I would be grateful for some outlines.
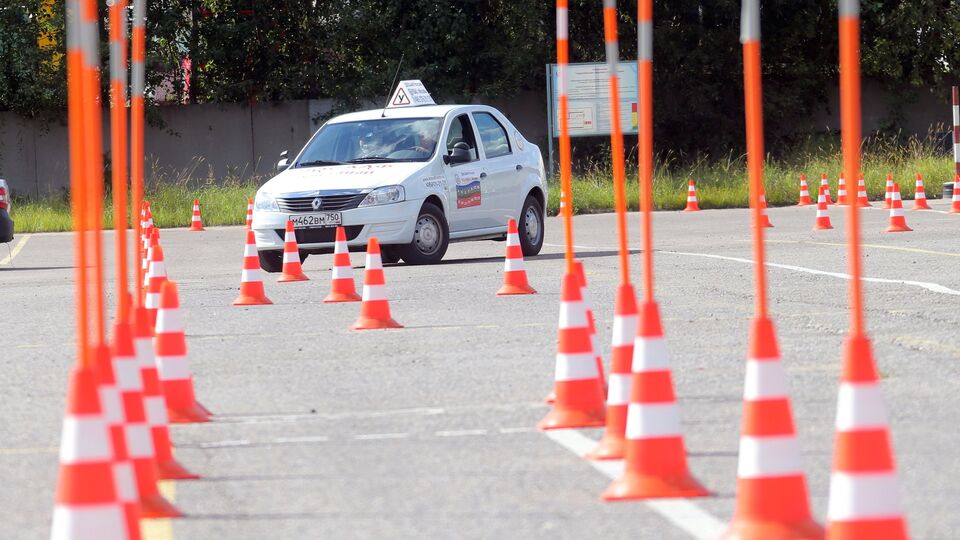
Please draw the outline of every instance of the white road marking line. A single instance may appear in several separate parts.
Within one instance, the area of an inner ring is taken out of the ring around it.
[[[301,420],[332,420],[354,418],[376,418],[408,414],[428,416],[444,414],[446,410],[442,408],[409,408],[405,409],[335,413],[302,413],[267,415],[258,415],[218,416],[214,417],[214,423],[251,424],[295,422]]]
[[[509,427],[507,428],[500,428],[498,432],[502,434],[525,433],[538,431],[534,428],[530,427]]]
[[[487,434],[487,430],[483,429],[476,429],[472,430],[461,430],[439,431],[435,432],[434,435],[440,437],[447,437],[470,436],[481,436]]]
[[[16,256],[17,256],[31,236],[30,234],[20,236],[20,240],[7,257],[0,259],[0,265],[5,265],[11,263]]]
[[[725,524],[690,500],[684,499],[662,499],[641,502],[645,505],[691,536],[699,540],[715,540],[726,530]],[[562,429],[544,432],[546,436],[581,458],[598,443],[576,430]],[[612,479],[620,478],[623,470],[623,460],[615,461],[587,461],[592,467]]]
[[[354,440],[374,440],[395,439],[399,439],[408,437],[409,433],[382,433],[380,434],[363,434],[354,436]]]
[[[273,443],[282,444],[313,443],[322,442],[328,442],[330,437],[322,436],[304,436],[302,437],[283,437],[277,438],[272,441]]]
[[[240,447],[249,446],[253,444],[250,440],[229,440],[212,442],[200,443],[197,446],[202,449],[217,448]]]
[[[960,291],[954,290],[939,284],[909,280],[863,277],[861,281],[868,282],[894,284],[913,286],[925,289],[936,293],[960,296]],[[823,271],[799,266],[767,262],[765,266],[806,273],[834,277],[847,280],[851,279],[851,275],[843,273]],[[659,251],[659,253],[726,260],[748,264],[754,264],[754,260],[743,258],[699,253],[666,251]]]

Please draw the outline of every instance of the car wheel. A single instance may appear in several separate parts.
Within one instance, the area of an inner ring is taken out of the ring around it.
[[[260,266],[263,270],[269,273],[277,273],[282,271],[283,259],[283,255],[282,251],[276,250],[272,250],[268,251],[258,251]]]
[[[523,256],[536,256],[541,250],[544,239],[544,215],[543,210],[536,198],[532,196],[528,196],[525,201],[518,222],[518,229]]]
[[[396,253],[408,264],[415,265],[437,263],[442,259],[447,249],[449,241],[449,232],[446,219],[441,209],[431,203],[424,203],[420,211],[416,222],[413,241],[409,244],[395,247]]]
[[[394,264],[399,262],[400,258],[397,253],[395,248],[386,246],[381,246],[381,260],[383,264]]]

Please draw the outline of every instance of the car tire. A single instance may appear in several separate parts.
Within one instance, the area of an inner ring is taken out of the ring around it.
[[[518,220],[518,227],[519,237],[523,255],[526,257],[535,256],[541,251],[544,240],[544,212],[538,200],[532,196],[528,196],[525,201]]]
[[[395,253],[405,262],[412,265],[433,264],[442,260],[449,243],[449,231],[446,219],[441,209],[430,202],[423,204],[418,215],[414,233],[414,237],[410,244],[394,247]]]
[[[395,247],[389,246],[381,246],[381,259],[383,264],[394,264],[399,262],[400,258]]]
[[[267,251],[258,251],[260,266],[265,272],[272,273],[278,273],[282,271],[283,259],[283,252],[279,250],[271,250]],[[304,258],[302,254],[300,258]]]

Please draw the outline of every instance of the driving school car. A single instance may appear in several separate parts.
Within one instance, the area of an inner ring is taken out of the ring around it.
[[[436,105],[420,81],[401,81],[386,108],[347,114],[327,120],[292,161],[281,153],[280,172],[257,191],[252,222],[262,269],[272,273],[281,271],[284,229],[288,218],[293,222],[302,261],[309,254],[333,252],[336,227],[343,226],[350,247],[361,251],[372,236],[379,240],[385,262],[404,261],[411,265],[440,262],[451,241],[505,239],[508,218],[517,219],[523,255],[539,254],[544,239],[544,212],[547,190],[543,160],[538,147],[526,140],[504,115],[492,107],[480,105]]]

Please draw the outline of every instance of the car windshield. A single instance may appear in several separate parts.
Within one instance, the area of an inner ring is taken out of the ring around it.
[[[433,154],[436,147],[442,122],[441,118],[387,118],[352,122],[332,123],[325,125],[310,142],[297,162],[296,167],[309,167],[335,165],[347,163],[379,163],[407,161],[427,161]]]

